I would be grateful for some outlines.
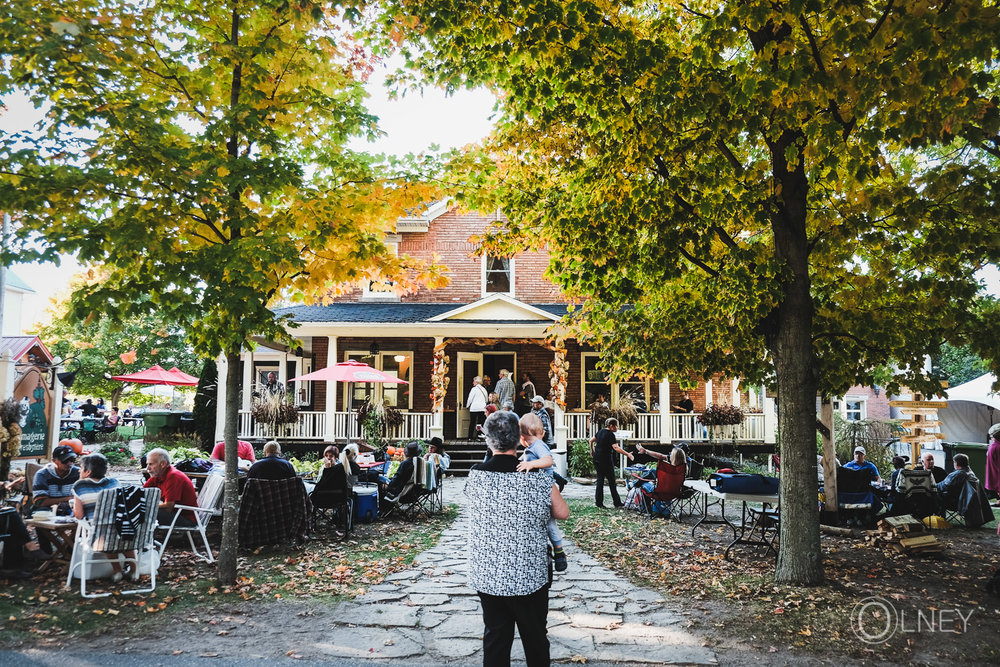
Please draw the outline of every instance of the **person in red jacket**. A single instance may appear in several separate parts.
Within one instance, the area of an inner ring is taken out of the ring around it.
[[[191,479],[171,465],[169,455],[165,449],[157,448],[147,453],[147,467],[150,477],[144,485],[145,488],[154,487],[161,489],[161,500],[158,511],[157,520],[162,525],[169,525],[173,519],[176,505],[198,507],[197,496]],[[184,527],[193,527],[195,523],[194,511],[184,509],[174,525]]]

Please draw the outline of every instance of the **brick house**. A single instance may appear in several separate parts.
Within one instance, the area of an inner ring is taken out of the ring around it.
[[[672,379],[653,380],[636,377],[621,383],[607,383],[596,350],[569,338],[558,350],[546,334],[566,311],[567,301],[544,275],[549,261],[547,252],[524,252],[508,260],[481,254],[469,240],[496,217],[464,213],[440,203],[421,216],[398,220],[396,232],[387,239],[399,253],[429,260],[433,251],[450,270],[450,285],[399,297],[385,284],[365,283],[328,305],[293,306],[276,312],[292,314],[299,326],[293,332],[303,345],[293,350],[263,341],[255,350],[243,352],[240,438],[262,438],[270,435],[250,418],[251,387],[262,384],[270,371],[282,381],[352,358],[408,381],[407,385],[295,382],[287,390],[300,409],[299,423],[284,430],[283,438],[298,441],[346,441],[360,436],[353,410],[373,393],[404,412],[404,423],[390,435],[398,439],[441,437],[448,441],[462,440],[467,432],[469,415],[464,403],[474,375],[489,375],[495,385],[500,368],[510,370],[515,381],[528,372],[553,412],[557,449],[565,451],[567,441],[592,435],[586,408],[601,394],[613,405],[629,394],[649,408],[632,428],[631,438],[656,443],[705,440],[708,433],[694,420],[709,402],[740,404],[754,412],[738,430],[725,436],[752,442],[774,442],[773,401],[726,378],[701,383],[691,393],[695,414],[672,414],[664,408],[680,400],[680,386]],[[552,372],[561,362],[564,373]]]

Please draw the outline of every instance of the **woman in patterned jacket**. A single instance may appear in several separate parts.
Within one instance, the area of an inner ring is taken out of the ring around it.
[[[464,493],[470,500],[471,531],[469,537],[469,585],[478,592],[482,605],[484,625],[484,666],[509,665],[515,623],[519,632],[528,666],[549,665],[549,645],[546,628],[550,579],[547,524],[550,518],[564,519],[569,516],[568,506],[549,476],[518,473],[516,450],[520,437],[519,421],[516,413],[501,411],[491,415],[484,424],[487,445],[493,453],[492,458],[473,467],[467,480]]]

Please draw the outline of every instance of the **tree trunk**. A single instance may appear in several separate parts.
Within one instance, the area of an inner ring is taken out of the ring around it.
[[[231,585],[236,583],[237,571],[239,502],[237,433],[239,410],[239,387],[242,375],[239,349],[226,351],[227,366],[224,437],[225,443],[225,480],[223,507],[222,540],[218,563],[217,579],[220,584]]]
[[[819,524],[815,436],[817,383],[812,345],[812,324],[813,312],[809,271],[809,248],[806,228],[808,184],[801,157],[790,167],[786,160],[786,148],[798,142],[798,134],[787,130],[771,147],[775,182],[781,186],[777,209],[772,219],[776,256],[783,261],[788,271],[783,298],[776,311],[773,331],[769,332],[769,346],[774,360],[778,390],[778,421],[782,468],[780,488],[781,500],[780,550],[775,574],[776,582],[797,584],[815,584],[823,580]]]

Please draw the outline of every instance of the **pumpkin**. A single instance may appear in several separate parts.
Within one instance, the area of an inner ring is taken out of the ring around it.
[[[81,455],[83,451],[83,444],[81,440],[77,438],[72,438],[74,439],[69,439],[67,443],[73,450],[77,455]]]
[[[395,455],[396,453],[396,448],[392,446],[387,446],[386,451],[387,455],[391,457]]]

